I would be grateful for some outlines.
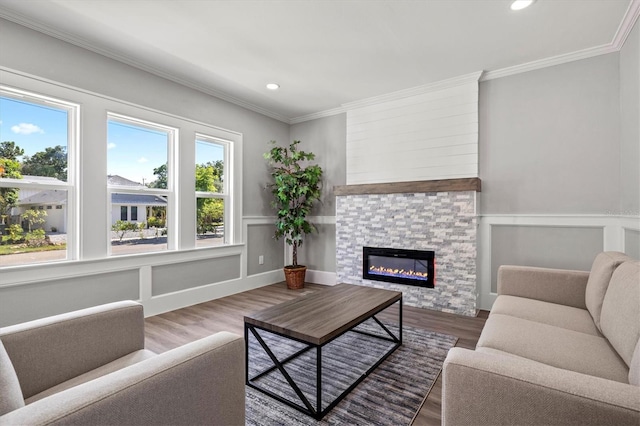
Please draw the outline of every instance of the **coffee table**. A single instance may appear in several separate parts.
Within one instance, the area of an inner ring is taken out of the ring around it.
[[[348,284],[338,284],[245,316],[244,321],[245,325],[246,381],[247,385],[272,397],[279,401],[319,420],[335,406],[368,375],[402,344],[402,293],[400,292]],[[353,383],[322,410],[322,348],[347,332],[357,333],[378,339],[386,340],[394,343],[376,362]],[[315,362],[316,375],[315,394],[315,407],[304,394],[297,383],[287,370],[286,365],[311,349],[316,351]],[[303,404],[299,404],[258,385],[257,379],[278,369]],[[279,360],[261,334],[262,330],[302,343],[305,347]],[[251,359],[249,344],[250,332],[273,362],[273,366],[251,377],[249,371]],[[396,336],[375,315],[394,304],[398,302],[398,331]],[[371,317],[383,332],[382,335],[354,329],[359,325]]]

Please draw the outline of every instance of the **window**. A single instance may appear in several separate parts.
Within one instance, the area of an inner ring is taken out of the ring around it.
[[[196,142],[196,189],[196,247],[207,247],[221,245],[228,242],[225,225],[228,217],[229,194],[228,183],[228,160],[229,142],[203,135],[197,135]]]
[[[110,224],[111,242],[110,247],[112,255],[130,254],[161,251],[175,247],[175,227],[168,226],[167,218],[174,214],[170,206],[173,199],[173,157],[174,142],[177,130],[169,127],[137,119],[114,114],[110,114],[108,119],[107,156],[107,180],[112,219]]]
[[[77,134],[75,130],[78,119],[79,106],[45,96],[7,87],[0,87],[0,267],[25,265],[76,258],[74,238],[76,224],[74,179],[76,172],[74,157]],[[62,235],[54,246],[46,236],[52,232],[58,232]],[[60,205],[60,211],[49,210],[52,203]]]

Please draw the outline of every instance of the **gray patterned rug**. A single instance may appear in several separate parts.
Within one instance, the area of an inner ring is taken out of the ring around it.
[[[320,421],[314,419],[250,387],[246,387],[246,424],[251,426],[290,425],[409,425],[432,386],[440,371],[448,350],[455,345],[457,338],[447,335],[403,326],[403,345],[394,352]],[[388,350],[392,343],[354,333],[347,333],[322,348],[323,370],[322,384],[323,390],[323,408],[371,366]],[[286,369],[311,403],[315,407],[315,393],[312,388],[316,382],[315,364],[316,350],[311,350],[285,365]],[[259,385],[297,403],[301,403],[280,372],[276,370],[259,379]],[[278,358],[282,359],[306,346],[300,343],[282,338],[261,330],[261,335]],[[253,336],[249,332],[249,347],[251,363],[249,369],[251,377],[273,365],[270,359]],[[385,333],[370,319],[357,328],[380,335]],[[397,335],[397,326],[389,329]]]

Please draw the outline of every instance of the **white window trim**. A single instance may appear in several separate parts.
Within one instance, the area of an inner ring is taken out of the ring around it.
[[[99,222],[107,224],[108,206],[101,203],[109,200],[106,196],[107,188],[101,175],[87,169],[85,162],[80,160],[86,155],[93,159],[97,156],[106,156],[106,127],[98,123],[106,123],[106,113],[111,112],[128,116],[135,116],[165,123],[179,129],[181,135],[189,135],[185,141],[187,146],[191,144],[193,134],[200,133],[230,141],[232,148],[228,164],[230,180],[229,193],[233,195],[233,203],[229,207],[229,245],[196,249],[183,239],[178,241],[178,250],[144,253],[147,264],[165,264],[170,261],[207,258],[239,253],[240,247],[244,242],[242,209],[243,203],[243,133],[217,126],[211,122],[198,120],[71,85],[0,66],[0,86],[9,89],[19,87],[26,93],[46,94],[56,100],[61,100],[83,107],[78,113],[72,130],[78,145],[74,153],[68,148],[70,170],[72,163],[77,172],[73,194],[69,193],[69,203],[76,204],[67,206],[70,217],[68,223],[68,261],[46,262],[4,267],[0,268],[3,278],[0,287],[37,282],[41,280],[76,276],[80,273],[93,273],[117,270],[140,262],[134,255],[110,256],[107,252],[107,235],[86,211],[105,216]],[[188,184],[177,198],[181,202],[190,202],[194,196],[193,187]],[[185,228],[181,224],[178,230],[189,241],[193,231],[190,225]],[[188,159],[181,159],[180,167],[189,168],[193,160],[190,154]],[[97,193],[101,196],[89,198],[93,204],[88,205],[86,196]],[[25,276],[23,270],[29,270],[29,275]],[[95,160],[92,167],[99,167]],[[186,200],[179,199],[186,194]],[[84,138],[82,146],[79,139]]]
[[[80,124],[81,120],[79,104],[53,97],[40,93],[19,89],[15,87],[0,85],[0,95],[5,97],[37,104],[53,106],[67,111],[67,179],[66,183],[36,182],[25,179],[0,179],[0,187],[10,188],[45,190],[61,189],[67,191],[67,211],[66,236],[67,252],[66,259],[46,262],[26,263],[15,267],[25,267],[34,265],[51,264],[79,259],[80,249],[79,245],[80,219],[78,196],[80,192],[79,169],[79,150]]]
[[[194,142],[196,145],[196,155],[197,153],[197,142],[199,141],[222,145],[224,150],[223,161],[223,185],[222,192],[218,192],[195,191],[195,200],[197,204],[197,198],[213,198],[222,199],[224,203],[224,233],[223,242],[225,245],[235,243],[234,237],[233,204],[234,198],[233,193],[229,188],[233,186],[232,179],[232,175],[233,165],[231,161],[233,154],[234,143],[228,140],[202,133],[197,132]],[[194,239],[197,239],[197,219],[194,229]],[[195,247],[198,249],[205,249],[209,247]],[[194,158],[194,168],[196,164]]]
[[[161,130],[167,133],[167,189],[157,188],[120,186],[107,184],[107,257],[112,257],[111,222],[112,194],[116,193],[121,194],[145,194],[167,197],[167,216],[166,220],[167,234],[167,251],[173,251],[178,250],[179,232],[178,222],[180,213],[177,206],[176,181],[179,174],[177,148],[177,142],[179,138],[179,129],[174,127],[130,116],[112,112],[107,112],[107,127],[109,120],[123,124],[133,125],[155,131]],[[137,254],[122,254],[115,257],[134,256]],[[159,252],[144,252],[138,254],[142,255]]]

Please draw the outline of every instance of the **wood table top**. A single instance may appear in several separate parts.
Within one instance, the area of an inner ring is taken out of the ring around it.
[[[245,316],[244,321],[249,324],[316,345],[322,345],[346,331],[373,314],[393,304],[402,298],[401,292],[387,290],[348,284],[337,284],[308,295],[297,298]]]

